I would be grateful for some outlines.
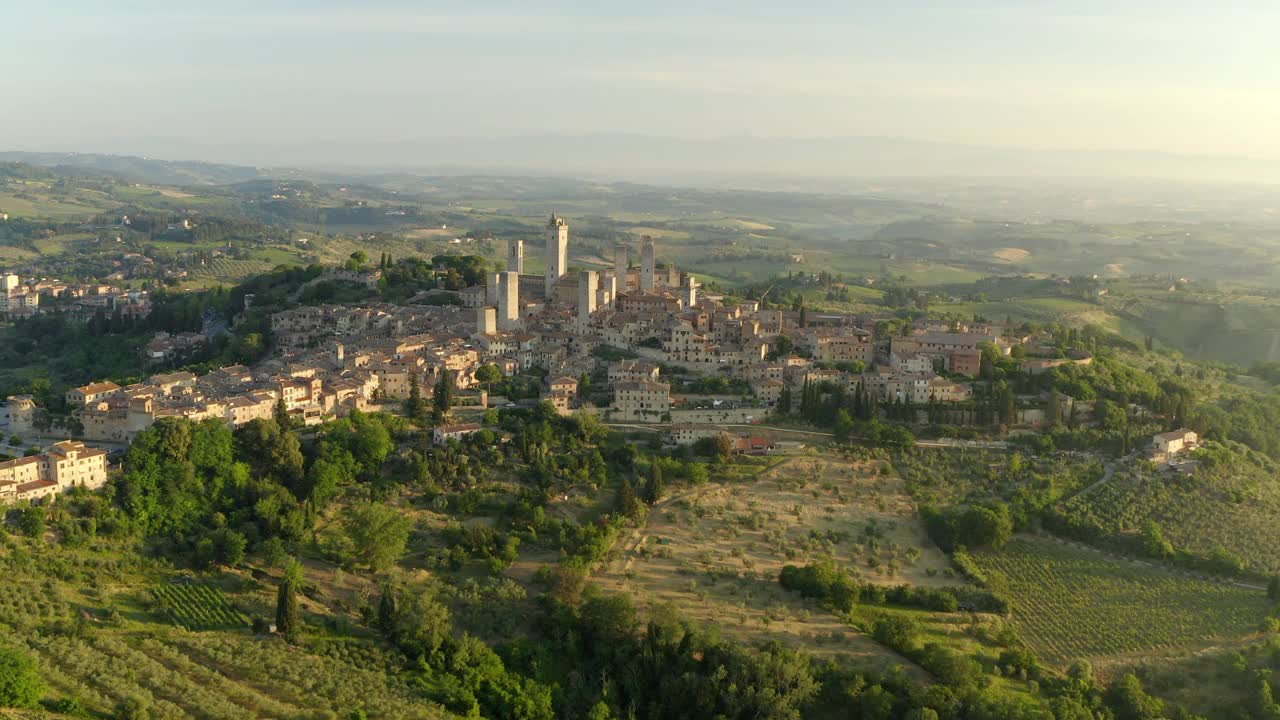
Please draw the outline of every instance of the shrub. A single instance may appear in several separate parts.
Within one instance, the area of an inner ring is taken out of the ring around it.
[[[7,707],[35,708],[45,693],[45,684],[34,663],[27,655],[13,648],[0,646],[0,705]]]

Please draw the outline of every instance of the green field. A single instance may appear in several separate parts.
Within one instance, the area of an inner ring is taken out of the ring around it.
[[[53,195],[39,190],[14,193],[0,193],[0,210],[8,213],[13,217],[54,217],[65,221],[69,217],[88,217],[105,209],[109,203],[82,196]]]
[[[1190,651],[1234,641],[1261,630],[1270,605],[1263,591],[1240,587],[1226,581],[1193,579],[1145,564],[1114,559],[1101,553],[1041,537],[1018,536],[1000,551],[984,551],[972,555],[993,588],[1003,588],[1012,600],[1012,615],[1025,640],[1046,662],[1061,667],[1083,657],[1100,663],[1139,655],[1150,656]]]

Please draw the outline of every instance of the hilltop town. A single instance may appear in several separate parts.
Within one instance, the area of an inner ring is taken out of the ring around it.
[[[529,218],[514,227],[411,247],[401,238],[378,256],[382,235],[309,234],[326,262],[263,264],[231,286],[185,282],[145,263],[116,279],[118,258],[30,265],[2,274],[5,395],[0,495],[17,546],[33,553],[91,554],[102,573],[130,562],[128,586],[150,590],[104,598],[28,567],[21,577],[78,600],[82,650],[103,635],[172,649],[164,627],[209,628],[210,642],[234,644],[239,669],[270,647],[279,666],[314,669],[322,633],[363,652],[390,652],[455,683],[564,682],[536,659],[489,664],[485,680],[452,668],[477,636],[496,649],[527,634],[510,619],[570,617],[571,635],[591,626],[591,612],[624,596],[640,623],[677,608],[685,628],[714,624],[729,640],[716,647],[761,660],[760,639],[842,663],[806,673],[856,694],[870,677],[904,700],[919,693],[912,678],[880,674],[885,666],[941,676],[972,662],[948,683],[973,696],[1035,695],[1079,657],[1117,664],[1150,647],[1198,653],[1206,642],[1251,642],[1272,585],[1280,599],[1280,559],[1259,549],[1274,539],[1276,411],[1263,390],[1280,374],[1188,361],[1147,334],[1117,334],[1098,310],[1116,285],[1094,277],[985,277],[961,286],[928,285],[891,270],[828,270],[810,251],[760,257],[756,277],[714,272],[665,228],[614,234],[593,216]],[[465,696],[432,684],[405,693],[387,685],[360,702],[384,716],[431,716],[432,703],[475,715]],[[167,254],[147,242],[173,242],[187,265],[204,261],[187,236],[220,222],[197,214],[191,228],[169,221],[131,239],[145,254]],[[139,682],[153,698],[176,698],[168,716],[192,715],[194,682],[181,674]],[[299,566],[316,575],[302,629],[278,611]],[[581,703],[547,684],[534,692],[545,720]],[[113,690],[74,690],[100,711],[130,700]],[[1155,597],[1171,596],[1195,615],[1146,612]],[[62,661],[61,645],[36,649],[46,669]],[[974,616],[996,628],[973,637],[959,623]],[[500,696],[483,696],[484,716],[505,717]],[[1235,661],[1221,682],[1237,686],[1249,677]],[[1102,601],[1119,619],[1099,622],[1088,608]],[[1154,279],[1174,294],[1191,281]],[[609,661],[572,651],[585,668]],[[752,263],[758,251],[740,246],[733,256]],[[337,664],[331,676],[346,678],[355,665]],[[1088,321],[1061,311],[1083,305]],[[23,624],[25,608],[0,618]]]
[[[458,406],[482,409],[505,405],[513,399],[489,396],[493,378],[482,379],[482,368],[491,366],[507,377],[535,372],[544,377],[541,397],[562,413],[593,412],[609,422],[666,425],[672,439],[704,436],[696,428],[755,423],[798,408],[806,387],[823,386],[924,413],[943,411],[958,425],[973,414],[974,392],[969,382],[981,372],[983,347],[1003,355],[1033,340],[992,323],[958,324],[923,322],[888,337],[876,337],[881,318],[840,313],[761,309],[761,303],[702,291],[696,276],[659,261],[652,238],[640,240],[638,267],[631,263],[632,247],[618,244],[609,270],[568,270],[569,222],[553,215],[546,228],[544,275],[526,273],[524,240],[509,242],[504,270],[486,272],[485,283],[457,291],[462,305],[301,305],[270,316],[275,356],[252,367],[234,364],[199,376],[187,371],[164,373],[124,387],[105,380],[69,390],[65,399],[86,441],[125,444],[160,418],[219,419],[234,427],[282,411],[302,426],[407,400],[413,391],[449,382]],[[9,397],[11,435],[33,435],[38,409],[29,396]],[[150,359],[205,341],[199,333],[157,337],[144,349]],[[680,392],[671,383],[719,378],[736,391]],[[1023,360],[1032,373],[1063,363],[1089,363],[1088,352],[1066,358]],[[380,273],[334,270],[325,279],[373,285]],[[1044,414],[1030,402],[1010,422],[1038,426]],[[607,396],[582,393],[581,382],[597,375],[606,380]]]

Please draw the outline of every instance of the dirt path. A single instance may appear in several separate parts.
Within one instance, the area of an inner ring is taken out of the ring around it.
[[[1108,462],[1104,464],[1104,473],[1101,479],[1081,490],[1074,495],[1059,501],[1059,504],[1065,504],[1077,498],[1085,497],[1096,489],[1110,481],[1116,472],[1117,466],[1116,462]]]

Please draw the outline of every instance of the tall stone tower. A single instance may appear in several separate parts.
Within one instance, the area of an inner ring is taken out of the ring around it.
[[[640,290],[647,293],[653,291],[655,287],[655,247],[652,238],[644,235],[642,244],[641,255]]]
[[[606,271],[601,278],[601,289],[603,298],[601,304],[606,305],[610,305],[614,304],[619,290],[618,283],[619,281],[617,275],[611,271]]]
[[[507,268],[506,269],[522,275],[524,271],[524,242],[520,239],[513,239],[508,241]]]
[[[497,331],[497,312],[494,307],[487,306],[476,308],[476,332],[482,334],[491,334]]]
[[[497,324],[499,330],[508,331],[516,329],[520,326],[519,289],[519,275],[512,271],[507,271],[500,274],[501,278],[498,302],[498,311]]]
[[[499,301],[501,286],[501,273],[497,272],[486,272],[486,294],[485,305],[496,306]]]
[[[36,410],[37,406],[31,396],[21,395],[7,397],[7,404],[9,411],[9,429],[12,434],[22,437],[33,433]]]
[[[569,228],[565,220],[553,214],[548,222],[547,231],[545,293],[548,300],[553,299],[555,283],[566,273],[567,265],[568,236]]]
[[[585,328],[590,322],[590,318],[596,307],[598,284],[598,274],[594,271],[585,271],[578,274],[578,293],[577,316],[579,326]]]
[[[683,304],[686,309],[695,307],[697,304],[697,291],[698,285],[697,281],[693,275],[687,274],[685,277],[683,289]]]
[[[629,267],[628,247],[624,244],[617,244],[614,248],[614,274],[617,279],[616,291],[626,291],[627,272]]]

